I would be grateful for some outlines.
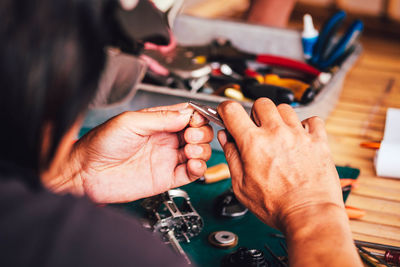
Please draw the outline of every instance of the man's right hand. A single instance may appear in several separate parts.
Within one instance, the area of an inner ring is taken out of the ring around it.
[[[300,210],[320,206],[333,205],[343,209],[343,203],[338,175],[331,157],[323,121],[316,116],[301,123],[293,109],[288,105],[283,104],[276,107],[269,99],[261,98],[256,101],[252,109],[251,119],[241,105],[235,102],[224,102],[218,107],[218,111],[235,142],[228,142],[225,132],[220,132],[218,137],[226,155],[230,168],[234,192],[240,201],[247,206],[262,220],[269,225],[279,228],[292,213]]]
[[[260,97],[254,104],[250,118],[241,105],[231,101],[224,102],[218,106],[218,112],[223,120],[227,130],[234,140],[229,140],[225,131],[219,131],[218,138],[224,151],[231,173],[233,189],[237,198],[264,222],[281,230],[286,236],[289,252],[290,266],[361,266],[361,262],[355,248],[352,238],[347,216],[345,212],[338,175],[330,153],[323,121],[315,116],[300,123],[294,110],[290,106],[282,104],[277,107],[268,99]]]

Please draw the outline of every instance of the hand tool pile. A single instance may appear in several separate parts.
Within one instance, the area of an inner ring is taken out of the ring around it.
[[[260,97],[269,97],[275,104],[286,103],[294,106],[301,105],[306,105],[312,101],[318,93],[331,79],[333,75],[341,65],[355,49],[355,43],[362,30],[363,26],[362,21],[356,20],[344,34],[338,40],[337,33],[346,15],[342,10],[332,16],[325,24],[314,47],[312,55],[306,62],[269,54],[256,54],[238,49],[227,39],[216,39],[206,45],[184,46],[177,46],[172,49],[165,50],[156,48],[146,49],[144,55],[149,63],[149,68],[143,82],[160,86],[188,90],[193,93],[202,93],[231,98],[240,101],[253,101]]]

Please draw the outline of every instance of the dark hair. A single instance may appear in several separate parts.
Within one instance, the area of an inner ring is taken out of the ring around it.
[[[0,160],[15,163],[20,166],[34,170],[37,174],[50,163],[63,136],[73,124],[79,115],[83,113],[94,96],[99,78],[105,59],[102,36],[104,1],[98,0],[45,0],[35,1],[13,0],[0,0],[0,84],[1,88],[0,99],[0,143]],[[46,126],[50,126],[50,138],[47,153],[42,155],[43,136]]]

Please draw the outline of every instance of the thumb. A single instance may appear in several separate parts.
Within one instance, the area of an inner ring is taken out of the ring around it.
[[[128,126],[132,129],[138,134],[145,136],[160,132],[177,132],[183,130],[189,123],[194,110],[190,108],[186,108],[181,110],[160,110],[148,112],[129,112],[124,120],[125,126]]]

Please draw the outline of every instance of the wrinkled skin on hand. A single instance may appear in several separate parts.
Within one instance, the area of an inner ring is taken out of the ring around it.
[[[250,118],[240,104],[230,101],[224,102],[218,107],[218,111],[226,126],[227,130],[232,136],[235,142],[229,141],[225,131],[219,132],[218,138],[224,150],[229,165],[232,178],[232,184],[236,197],[263,221],[268,224],[283,231],[288,218],[293,214],[301,214],[302,210],[306,210],[317,206],[332,205],[342,208],[343,204],[339,179],[329,149],[323,121],[316,116],[300,122],[295,112],[289,105],[283,104],[276,107],[269,99],[260,98],[254,104]]]

